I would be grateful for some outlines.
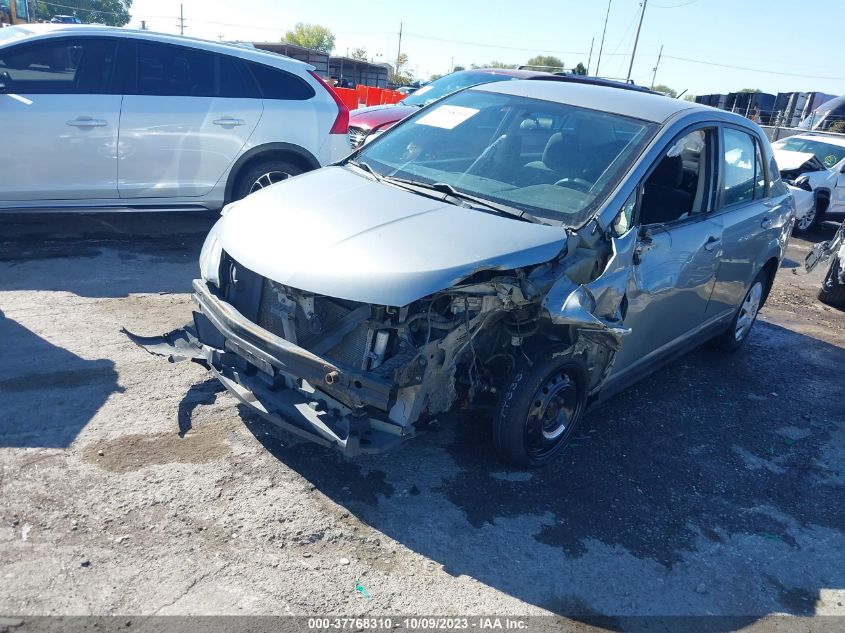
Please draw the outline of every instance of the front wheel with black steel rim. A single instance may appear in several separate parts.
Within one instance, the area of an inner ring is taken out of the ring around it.
[[[582,358],[562,353],[557,355],[550,352],[530,363],[525,359],[518,362],[504,388],[493,421],[493,438],[495,450],[502,459],[517,467],[528,468],[545,465],[557,456],[571,440],[576,427],[584,412],[587,394],[587,372]]]
[[[239,200],[251,194],[300,174],[305,170],[293,163],[273,159],[257,163],[248,167],[240,174],[234,191],[233,200]]]
[[[737,311],[727,331],[718,338],[719,347],[726,351],[735,351],[741,348],[747,339],[765,299],[768,281],[768,274],[763,269],[753,281]]]

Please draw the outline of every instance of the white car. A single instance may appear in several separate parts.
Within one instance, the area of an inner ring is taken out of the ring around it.
[[[347,133],[348,109],[315,72],[312,66],[283,56],[245,47],[175,36],[99,26],[40,24],[13,26],[0,32],[0,211],[59,210],[162,210],[215,209],[265,186],[343,158],[350,150]]]
[[[805,232],[821,221],[831,219],[841,219],[845,212],[845,136],[838,137],[808,133],[788,137],[772,143],[775,158],[782,178],[793,194],[796,204],[796,233]]]

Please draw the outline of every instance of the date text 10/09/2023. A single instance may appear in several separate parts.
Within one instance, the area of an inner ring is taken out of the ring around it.
[[[460,630],[528,630],[528,623],[522,618],[477,616],[475,617],[402,617],[398,618],[382,617],[329,617],[323,618],[317,617],[308,619],[308,630],[315,631],[350,630],[358,631],[365,630],[388,630],[392,629],[416,631]]]

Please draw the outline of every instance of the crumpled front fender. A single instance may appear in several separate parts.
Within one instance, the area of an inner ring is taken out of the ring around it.
[[[619,238],[612,238],[612,254],[602,274],[588,284],[577,284],[564,276],[553,285],[542,301],[542,306],[553,324],[571,326],[585,334],[590,334],[592,339],[601,341],[614,351],[618,350],[623,337],[630,333],[630,329],[624,326],[626,307],[626,293],[632,272],[631,264],[637,240],[636,231],[631,230]]]

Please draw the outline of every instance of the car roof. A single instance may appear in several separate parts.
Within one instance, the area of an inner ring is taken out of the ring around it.
[[[479,74],[489,74],[510,76],[525,79],[534,78],[544,76],[551,76],[551,73],[543,71],[503,68],[475,68],[471,69],[466,69],[462,71],[458,71],[454,74],[472,73]]]
[[[16,25],[2,30],[6,31],[15,30],[17,37],[10,39],[0,39],[0,44],[13,42],[17,43],[29,39],[67,35],[106,36],[145,40],[192,47],[278,66],[297,66],[303,69],[313,69],[314,67],[304,62],[280,54],[262,50],[251,46],[238,43],[220,42],[185,36],[150,31],[91,24],[37,23]]]
[[[803,133],[779,139],[777,141],[783,141],[792,138],[797,138],[807,140],[816,140],[841,147],[845,147],[845,137],[840,137],[817,133]]]
[[[469,89],[535,98],[618,114],[657,123],[662,123],[675,114],[684,111],[709,111],[720,112],[714,108],[653,93],[621,88],[617,86],[571,81],[553,81],[542,79],[524,80],[482,84]]]

